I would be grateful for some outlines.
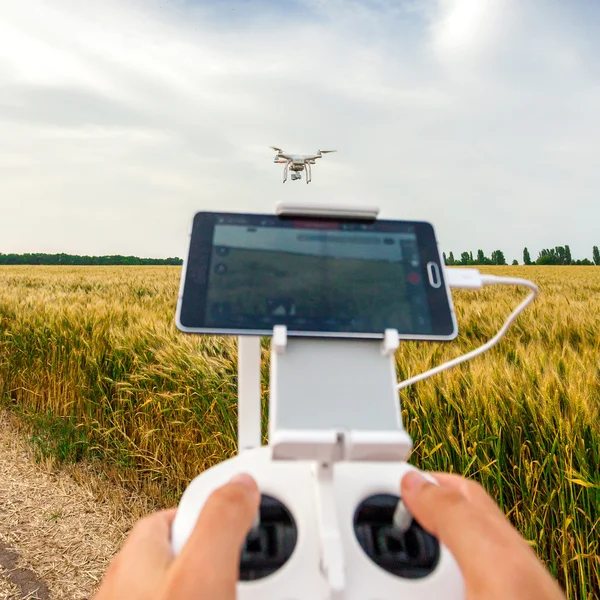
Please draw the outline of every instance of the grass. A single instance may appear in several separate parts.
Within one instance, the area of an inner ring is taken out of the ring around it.
[[[42,452],[67,461],[90,459],[120,470],[124,482],[150,490],[162,505],[172,504],[195,474],[236,452],[236,339],[192,336],[177,332],[173,322],[181,267],[0,267],[0,402],[31,423],[32,439]],[[401,392],[404,424],[416,443],[411,462],[422,468],[456,472],[479,480],[496,500],[563,586],[569,598],[600,598],[600,271],[593,267],[489,267],[486,272],[528,277],[539,284],[543,294],[517,321],[505,339],[488,354]],[[524,293],[512,288],[494,287],[478,292],[462,291],[454,294],[461,333],[456,343],[435,345],[404,343],[397,356],[399,378],[410,376],[475,347],[491,337]],[[265,409],[268,386],[268,349],[264,345],[263,396]]]

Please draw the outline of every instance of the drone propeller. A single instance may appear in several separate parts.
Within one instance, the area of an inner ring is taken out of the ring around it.
[[[280,152],[282,151],[282,149],[277,147],[271,146],[268,147],[275,151]]]
[[[319,150],[320,153],[323,154],[335,152],[337,152],[337,150]]]

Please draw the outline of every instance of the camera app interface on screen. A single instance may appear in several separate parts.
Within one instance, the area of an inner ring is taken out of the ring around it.
[[[270,329],[278,323],[297,331],[376,333],[395,327],[400,333],[431,333],[431,322],[419,258],[416,234],[409,231],[404,233],[374,231],[371,225],[335,223],[270,223],[266,221],[260,225],[231,224],[221,217],[215,225],[208,283],[205,323],[207,327],[224,328]]]

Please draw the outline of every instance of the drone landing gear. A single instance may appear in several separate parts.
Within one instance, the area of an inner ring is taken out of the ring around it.
[[[283,181],[283,183],[285,183],[287,179],[289,161],[286,161],[284,168]]]

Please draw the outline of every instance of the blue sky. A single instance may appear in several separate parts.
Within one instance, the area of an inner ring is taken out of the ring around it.
[[[540,248],[568,243],[575,257],[591,256],[592,245],[600,245],[600,110],[600,39],[595,36],[600,20],[600,2],[533,0],[299,0],[295,2],[248,1],[108,0],[93,3],[74,0],[11,2],[4,3],[0,34],[0,252],[65,252],[87,254],[183,255],[190,219],[197,210],[271,211],[277,200],[343,201],[381,205],[383,218],[425,219],[433,222],[444,251],[504,249],[508,259],[520,258],[526,244],[535,258]],[[320,148],[337,148],[313,168],[313,183],[281,181],[281,166],[273,164],[269,144],[308,154]]]

